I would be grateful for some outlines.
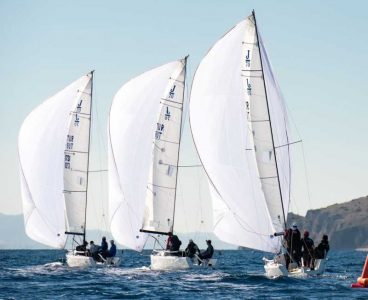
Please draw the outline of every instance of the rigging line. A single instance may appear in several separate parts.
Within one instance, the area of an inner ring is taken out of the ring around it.
[[[95,129],[97,126],[97,139],[99,158],[99,162],[100,170],[102,170],[101,148],[101,142],[103,135],[102,136],[101,124],[99,116],[99,111],[97,105],[98,104],[96,100],[97,100],[95,96],[95,114],[97,118],[97,122],[93,122],[95,123]],[[107,223],[107,221],[105,217],[106,213],[104,205],[105,202],[104,195],[103,180],[102,173],[100,173],[100,184],[101,196],[102,222],[102,226],[106,225],[105,226],[106,230],[108,227],[106,223]],[[103,143],[104,151],[105,159],[107,156],[107,151],[105,147],[105,143]]]
[[[235,218],[240,226],[246,231],[250,233],[252,233],[256,235],[267,245],[272,249],[272,248],[275,248],[267,242],[263,237],[268,237],[270,236],[258,233],[245,222],[236,214],[234,213]],[[248,226],[251,230],[245,228],[240,221],[244,222],[244,224]]]
[[[181,179],[179,176],[178,180],[179,182],[179,186],[181,190],[182,195],[181,199],[182,197],[182,201],[184,216],[187,232],[188,233],[189,233],[188,226],[188,224],[185,210],[185,206],[184,202],[185,204],[184,197],[184,191],[182,187]]]
[[[301,143],[302,147],[302,149],[304,165],[305,174],[307,186],[308,197],[309,201],[310,209],[312,208],[311,201],[309,185],[309,182],[307,172],[305,156],[304,148],[303,143]]]
[[[299,140],[299,141],[288,143],[284,145],[278,146],[275,147],[275,149],[283,147],[292,145],[298,143],[302,142],[302,140]],[[287,137],[288,135],[286,130],[286,132]]]

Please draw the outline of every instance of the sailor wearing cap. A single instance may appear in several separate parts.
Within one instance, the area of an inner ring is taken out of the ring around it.
[[[285,242],[286,240],[287,249],[288,253],[292,256],[294,262],[295,262],[299,265],[300,265],[301,257],[301,245],[301,235],[297,225],[296,222],[293,222],[292,227],[285,232],[284,236]],[[286,260],[287,269],[289,264],[290,260],[290,259],[289,255],[287,255]]]

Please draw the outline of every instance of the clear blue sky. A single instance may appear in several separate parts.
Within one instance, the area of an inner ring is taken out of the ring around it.
[[[17,156],[17,138],[20,127],[27,114],[41,102],[89,71],[95,69],[95,101],[97,105],[101,130],[100,143],[94,143],[92,168],[100,169],[99,148],[101,155],[101,167],[105,169],[106,126],[109,107],[115,94],[124,83],[134,76],[154,67],[190,54],[189,71],[191,79],[197,65],[212,45],[227,31],[250,14],[254,7],[256,11],[258,24],[288,105],[304,142],[311,195],[311,207],[316,208],[368,195],[368,130],[368,86],[367,82],[368,24],[367,18],[368,2],[364,1],[122,1],[2,1],[0,3],[0,109],[1,131],[0,213],[17,214],[22,212]],[[295,156],[297,160],[294,182],[294,193],[297,205],[292,205],[294,212],[305,213],[310,206],[306,193],[304,174],[300,164],[302,159],[300,145],[295,145]],[[198,185],[190,171],[183,171],[181,193],[192,200],[192,210],[200,197],[204,210],[208,210],[209,202],[207,190],[203,179],[201,195],[192,193],[192,187]],[[187,126],[185,133],[181,160],[182,164],[197,163]],[[106,176],[102,175],[102,187],[95,198],[106,198]],[[97,125],[93,132],[95,142],[99,133]],[[199,170],[195,176],[204,176]],[[180,216],[182,228],[186,226]],[[96,190],[100,181],[96,179]]]

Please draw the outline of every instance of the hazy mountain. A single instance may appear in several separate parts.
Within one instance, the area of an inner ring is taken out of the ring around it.
[[[288,219],[289,227],[293,220],[297,222],[300,231],[309,230],[310,236],[314,239],[316,244],[320,241],[323,234],[328,234],[330,241],[331,249],[345,249],[368,248],[368,196],[344,203],[331,205],[325,208],[309,210],[305,217],[290,213]],[[24,226],[23,215],[8,215],[0,214],[0,249],[50,249],[50,247],[45,246],[30,239],[25,233]],[[182,242],[182,247],[185,246],[190,238],[194,239],[202,250],[206,247],[205,242],[206,239],[211,239],[215,249],[236,249],[236,246],[225,243],[221,241],[211,233],[177,233]],[[103,235],[110,239],[112,238],[111,233],[95,230],[87,231],[87,241],[93,240],[99,243]],[[153,249],[154,240],[150,238],[145,248],[148,249]],[[161,248],[156,245],[157,249]],[[120,244],[119,248],[123,248]]]
[[[5,215],[0,213],[0,249],[50,249],[52,248],[37,242],[36,242],[29,238],[25,232],[24,225],[23,215]],[[177,233],[182,243],[182,247],[186,246],[189,240],[190,239],[194,239],[203,250],[206,246],[205,239],[211,239],[215,248],[218,249],[236,249],[236,246],[225,243],[221,241],[211,233],[190,233],[186,234],[182,233]],[[108,240],[112,239],[112,236],[110,232],[95,230],[87,230],[87,240],[89,241],[93,240],[97,243],[100,243],[102,236],[106,236]],[[152,249],[154,244],[154,239],[150,238],[149,239],[145,248],[148,249]],[[121,249],[125,248],[123,246],[119,245],[117,245]],[[161,249],[158,244],[155,249]],[[162,237],[161,240],[161,244],[164,244]]]

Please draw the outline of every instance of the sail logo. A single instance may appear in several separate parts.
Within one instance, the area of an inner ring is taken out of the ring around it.
[[[250,106],[249,101],[246,101],[246,106],[247,120],[251,119],[250,118]]]
[[[79,126],[79,122],[80,122],[78,115],[76,113],[75,117],[74,126]]]
[[[247,53],[245,61],[246,65],[246,67],[250,67],[250,61],[251,63],[250,56],[250,50],[247,50]]]
[[[170,90],[169,94],[169,98],[173,99],[175,94],[174,92],[176,87],[176,86],[175,84],[171,90]]]
[[[81,99],[77,106],[77,112],[79,112],[80,114],[82,107],[82,101],[84,100]]]
[[[65,155],[64,163],[65,167],[65,169],[70,169],[70,162],[71,158],[70,155]]]
[[[251,90],[252,92],[251,85],[249,82],[248,78],[247,77],[247,93],[250,97],[251,95]]]
[[[67,140],[66,149],[68,150],[72,150],[73,148],[74,136],[72,135],[67,135]]]
[[[165,120],[168,120],[169,122],[171,115],[171,114],[169,110],[169,107],[166,108]]]
[[[160,139],[162,134],[164,130],[164,124],[157,123],[157,129],[155,135],[156,139]]]

